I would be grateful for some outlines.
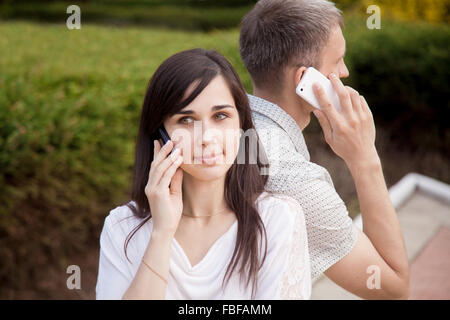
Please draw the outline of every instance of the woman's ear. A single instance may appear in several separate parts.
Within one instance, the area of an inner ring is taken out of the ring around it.
[[[295,75],[295,80],[294,78],[295,83],[295,87],[297,87],[303,75],[307,68],[305,66],[301,66],[303,67],[300,67],[296,70]]]

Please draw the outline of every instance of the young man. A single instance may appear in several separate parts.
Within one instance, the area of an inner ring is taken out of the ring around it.
[[[254,90],[253,95],[249,95],[253,119],[270,162],[269,180],[266,186],[268,190],[286,194],[294,198],[302,205],[306,219],[313,280],[323,273],[341,287],[365,299],[406,299],[409,295],[409,268],[404,241],[396,212],[391,202],[384,179],[380,159],[375,148],[375,129],[372,114],[364,98],[353,89],[343,85],[339,78],[347,77],[349,73],[344,62],[345,42],[341,29],[343,22],[340,10],[331,2],[324,0],[260,0],[242,21],[240,36],[240,54],[251,76]],[[335,153],[344,160],[350,171],[355,183],[363,219],[363,232],[353,224],[345,205],[337,193],[327,170],[312,162],[301,131],[309,124],[311,111],[316,115],[324,132],[325,139]],[[313,66],[329,78],[338,93],[342,107],[341,113],[335,109],[320,89],[315,91],[323,111],[314,108],[296,94],[295,89],[308,66]],[[366,282],[373,274],[374,269],[380,277],[381,284],[379,289],[370,289]]]

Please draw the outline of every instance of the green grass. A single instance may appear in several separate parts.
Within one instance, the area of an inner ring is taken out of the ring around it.
[[[37,76],[43,76],[50,72],[55,77],[70,75],[91,74],[107,76],[110,80],[119,78],[128,80],[132,78],[147,79],[161,62],[172,54],[181,50],[196,47],[214,48],[220,51],[225,55],[232,53],[228,58],[235,60],[239,58],[237,50],[238,38],[238,30],[208,32],[187,32],[162,29],[145,29],[133,28],[101,27],[83,24],[81,30],[68,30],[64,24],[44,25],[22,22],[14,23],[0,23],[0,48],[14,54],[1,55],[0,64],[3,72],[19,73],[24,72]]]

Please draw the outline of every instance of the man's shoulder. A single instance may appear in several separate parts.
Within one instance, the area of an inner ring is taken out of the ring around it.
[[[269,117],[265,115],[261,114],[257,112],[252,112],[252,116],[254,125],[257,131],[259,136],[262,136],[261,139],[266,138],[261,142],[265,143],[268,138],[273,138],[273,139],[277,138],[281,139],[286,143],[291,143],[290,138],[288,134],[279,124]]]
[[[272,129],[276,129],[283,130],[281,126],[275,121],[274,117],[274,113],[266,110],[266,109],[270,109],[279,108],[278,106],[274,105],[269,102],[262,99],[254,96],[248,95],[249,97],[252,118],[255,125],[261,129],[267,127]]]
[[[252,113],[252,119],[256,129],[264,145],[271,149],[269,145],[276,147],[285,148],[285,147],[297,152],[307,160],[310,158],[309,152],[301,129],[293,118],[282,108],[276,104],[259,97],[248,95]]]
[[[325,182],[334,188],[332,180],[328,170],[320,165],[310,161],[309,156],[307,156],[307,152],[295,145],[291,137],[281,128],[269,120],[263,120],[255,123],[255,127],[269,163],[268,185],[275,185],[279,188],[285,186],[281,189],[288,188],[299,188],[302,183],[310,183],[314,181],[321,181]]]
[[[306,157],[305,154],[299,151],[292,138],[277,122],[266,116],[255,112],[253,116],[254,124],[259,139],[270,162],[282,160],[293,162],[309,162],[309,158]]]

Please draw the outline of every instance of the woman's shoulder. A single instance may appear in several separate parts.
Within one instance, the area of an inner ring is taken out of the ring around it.
[[[285,194],[275,193],[265,191],[257,198],[257,207],[261,217],[264,222],[271,225],[275,224],[280,225],[285,225],[293,224],[300,215],[300,219],[304,219],[304,216],[302,208],[299,202],[295,199]]]
[[[109,214],[105,217],[105,221],[104,225],[114,232],[118,232],[120,231],[128,233],[130,231],[143,220],[134,215],[133,210],[129,207],[137,208],[136,202],[132,201],[128,202],[118,206],[111,210],[110,210]]]
[[[300,204],[297,200],[290,196],[285,194],[284,194],[265,191],[260,194],[256,201],[257,205],[262,211],[262,212],[266,212],[270,209],[288,209],[287,211],[292,213],[292,210],[303,212],[302,208]]]

